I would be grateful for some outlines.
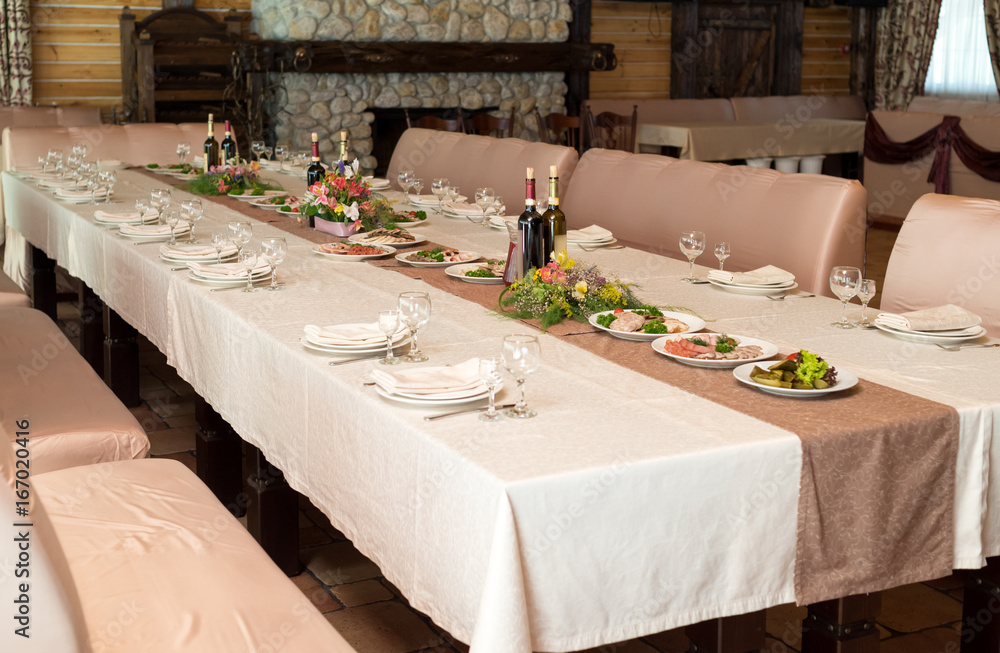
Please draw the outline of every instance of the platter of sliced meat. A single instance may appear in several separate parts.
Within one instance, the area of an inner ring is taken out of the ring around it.
[[[734,368],[745,363],[768,359],[777,354],[779,348],[771,343],[751,337],[709,333],[700,333],[692,335],[682,334],[664,336],[650,343],[655,351],[679,362],[698,367],[721,368]]]

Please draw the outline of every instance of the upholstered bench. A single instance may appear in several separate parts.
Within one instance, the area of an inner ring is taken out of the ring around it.
[[[346,653],[354,650],[290,580],[271,561],[252,537],[195,475],[181,463],[166,459],[125,461],[86,466],[30,475],[31,513],[26,516],[15,515],[15,474],[13,450],[0,442],[0,538],[5,544],[5,556],[13,562],[18,542],[26,542],[31,579],[0,574],[0,601],[15,611],[26,604],[29,641],[15,633],[23,624],[10,622],[0,633],[0,650],[123,653],[142,651],[149,653],[241,653],[259,651]],[[15,603],[22,594],[30,598]]]
[[[0,308],[13,307],[30,307],[30,301],[27,296],[16,283],[3,273],[0,273]]]
[[[476,187],[489,186],[504,198],[509,211],[520,205],[525,191],[524,178],[526,167],[534,167],[538,189],[545,189],[550,165],[558,165],[560,186],[563,190],[571,179],[578,160],[577,150],[561,146],[525,141],[513,138],[500,139],[483,136],[415,128],[406,130],[395,147],[388,168],[388,178],[395,184],[399,170],[411,169],[424,183],[423,193],[429,193],[433,178],[446,178],[472,201]]]
[[[0,386],[4,390],[0,396],[0,427],[7,430],[14,421],[27,420],[30,424],[31,470],[35,473],[94,463],[146,457],[149,449],[149,442],[142,427],[75,349],[58,327],[42,312],[28,308],[0,308]]]
[[[789,175],[771,170],[674,159],[669,157],[604,150],[588,150],[581,159],[561,204],[571,229],[597,224],[611,230],[619,240],[638,248],[685,260],[677,244],[681,231],[695,229],[706,233],[707,249],[700,262],[708,264],[714,242],[729,241],[733,251],[726,268],[741,271],[772,264],[794,273],[801,290],[832,296],[827,278],[833,265],[863,266],[866,234],[865,192],[860,182],[819,175]]]

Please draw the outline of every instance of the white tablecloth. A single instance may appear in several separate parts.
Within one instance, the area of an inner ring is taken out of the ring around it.
[[[211,292],[158,259],[156,244],[135,245],[92,223],[93,207],[60,204],[29,184],[3,174],[6,213],[11,224],[89,285],[109,304],[167,354],[170,364],[249,442],[255,445],[396,583],[414,606],[479,652],[565,651],[582,649],[720,616],[739,614],[791,601],[800,450],[796,435],[625,369],[551,336],[541,336],[544,365],[528,381],[529,403],[539,411],[537,419],[486,424],[469,415],[427,424],[422,417],[436,411],[386,402],[362,384],[374,362],[333,367],[298,344],[303,325],[371,321],[404,290],[426,290],[432,296],[433,316],[421,333],[420,344],[438,365],[498,352],[502,335],[528,330],[466,301],[390,270],[326,260],[311,253],[312,243],[289,236],[289,256],[278,272],[288,289],[278,293]],[[970,350],[956,353],[900,342],[878,332],[830,329],[840,304],[823,298],[772,300],[729,295],[710,286],[681,284],[688,264],[630,250],[574,252],[577,258],[601,265],[643,285],[639,294],[653,303],[690,306],[727,333],[765,337],[783,348],[806,347],[871,381],[887,384],[956,407],[962,422],[956,503],[956,566],[980,567],[984,556],[1000,553],[1000,523],[987,513],[987,489],[997,473],[988,466],[1000,407],[1000,350]],[[439,242],[488,254],[506,252],[507,234],[435,215],[429,225],[413,228]],[[207,202],[206,218],[197,227],[203,238],[240,214]],[[124,173],[117,193],[128,203],[157,183],[139,174]],[[254,237],[289,234],[256,223]],[[789,401],[789,410],[808,410],[808,402]],[[274,214],[247,208],[266,221]]]

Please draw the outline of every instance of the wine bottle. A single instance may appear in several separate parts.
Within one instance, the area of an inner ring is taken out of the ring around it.
[[[208,122],[207,137],[205,141],[203,150],[204,156],[203,172],[207,174],[211,167],[218,165],[219,155],[219,145],[214,136],[214,115],[210,113],[208,116]]]
[[[559,208],[558,185],[558,175],[557,166],[551,164],[549,176],[548,205],[547,209],[542,216],[543,221],[544,253],[546,261],[551,260],[553,256],[565,252],[567,247],[567,231],[565,215]]]
[[[319,153],[318,134],[314,131],[311,135],[312,141],[312,162],[306,172],[307,188],[319,181],[325,178],[325,170],[322,165]],[[315,216],[309,216],[309,227],[315,227]]]
[[[522,259],[522,265],[521,269],[525,275],[533,268],[539,268],[545,265],[544,255],[543,228],[543,220],[535,206],[535,189],[534,168],[528,167],[526,177],[525,210],[519,217],[518,224],[520,235],[520,251]]]
[[[238,153],[237,144],[232,135],[232,131],[230,121],[226,119],[225,124],[225,136],[221,144],[221,161],[222,165],[226,165],[229,161],[238,157]]]

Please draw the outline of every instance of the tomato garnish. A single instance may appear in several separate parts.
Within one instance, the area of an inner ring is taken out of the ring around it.
[[[624,309],[622,308],[618,308],[614,310],[614,314],[618,315],[624,312]]]

